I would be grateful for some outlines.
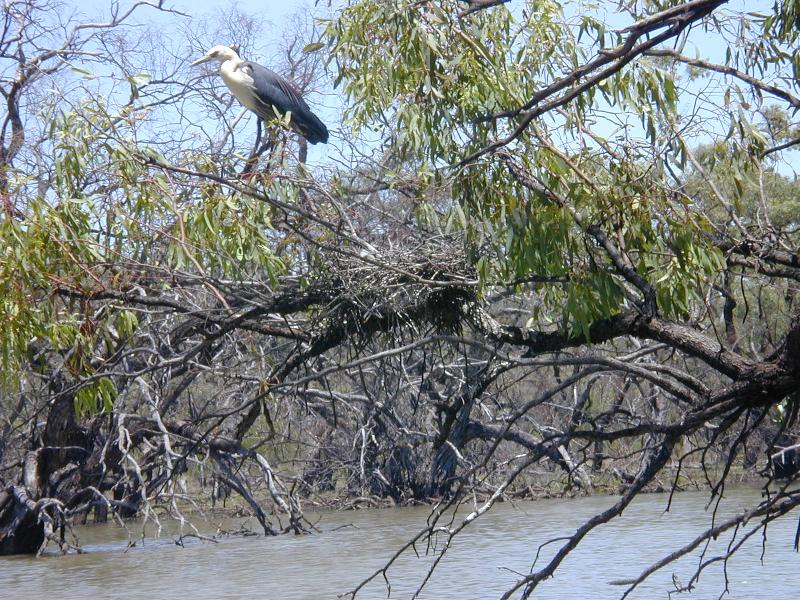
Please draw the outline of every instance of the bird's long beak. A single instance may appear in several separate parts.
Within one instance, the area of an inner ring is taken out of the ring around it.
[[[206,55],[197,60],[193,62],[190,66],[196,66],[202,64],[211,60],[211,57]]]

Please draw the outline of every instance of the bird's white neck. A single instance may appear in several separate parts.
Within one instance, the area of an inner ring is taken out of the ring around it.
[[[253,79],[245,69],[239,68],[246,62],[238,57],[235,58],[231,57],[221,63],[220,68],[220,74],[224,82],[239,102],[252,111],[256,110],[252,94],[247,91],[253,86]]]
[[[245,62],[240,58],[236,57],[236,58],[231,57],[223,61],[220,65],[220,73],[226,83],[231,79],[234,79],[242,74],[239,70],[239,67]]]

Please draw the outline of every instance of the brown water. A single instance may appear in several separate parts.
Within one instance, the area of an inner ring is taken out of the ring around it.
[[[35,559],[26,557],[0,558],[0,598],[178,598],[325,599],[350,590],[384,562],[425,523],[427,508],[413,508],[323,514],[319,526],[323,533],[301,537],[224,537],[216,544],[188,540],[182,549],[168,535],[148,540],[125,553],[129,533],[115,525],[85,527],[78,532],[88,554]],[[572,500],[554,500],[500,505],[474,523],[457,540],[420,597],[429,600],[454,600],[496,598],[518,578],[514,572],[529,572],[538,545],[553,537],[571,534],[585,518],[610,506],[615,498],[597,497]],[[641,496],[620,518],[594,531],[532,597],[546,599],[594,599],[619,598],[625,589],[608,585],[609,581],[638,575],[649,563],[691,540],[709,524],[710,514],[705,511],[706,495],[690,493],[677,495],[670,513],[664,513],[666,495]],[[761,537],[756,535],[728,565],[730,594],[726,598],[744,600],[800,598],[800,556],[791,550],[798,516],[794,515],[769,527],[766,554],[761,563]],[[390,570],[391,598],[410,598],[422,579],[433,557],[408,555]],[[686,582],[698,560],[696,555],[665,568],[630,597],[639,599],[668,598],[673,572]],[[706,570],[693,594],[672,595],[672,599],[717,599],[725,587],[721,565]],[[723,512],[727,514],[758,499],[758,490],[740,490],[729,493]],[[387,598],[387,586],[379,579],[357,596],[366,599]],[[730,538],[725,535],[711,547],[713,555],[724,552]],[[544,550],[540,564],[555,552],[557,543]],[[242,520],[227,524],[236,527]]]

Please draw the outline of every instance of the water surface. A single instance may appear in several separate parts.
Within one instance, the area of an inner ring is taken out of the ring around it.
[[[224,536],[215,544],[188,539],[184,547],[177,546],[170,535],[138,542],[136,547],[125,552],[130,533],[115,525],[85,527],[78,531],[87,554],[45,558],[16,557],[0,559],[0,598],[258,598],[296,600],[332,598],[355,587],[423,526],[428,515],[428,508],[404,508],[319,514],[321,534],[309,536],[252,537]],[[551,500],[499,505],[463,531],[419,597],[430,600],[453,600],[497,598],[519,578],[515,573],[529,573],[538,546],[551,538],[572,534],[584,519],[610,506],[617,498],[603,496],[570,500]],[[620,518],[593,531],[533,597],[544,599],[618,599],[625,588],[607,585],[609,581],[636,576],[652,562],[689,541],[710,524],[711,514],[705,510],[706,494],[686,493],[676,496],[670,512],[665,514],[667,495],[640,496]],[[800,597],[800,556],[792,550],[798,515],[792,515],[769,527],[767,548],[762,562],[761,536],[754,536],[728,564],[729,599],[787,599]],[[390,569],[391,598],[411,598],[434,558],[419,548],[420,557],[409,554]],[[654,576],[629,597],[639,599],[668,598],[673,574],[687,582],[698,560],[698,554],[673,564]],[[705,572],[693,594],[672,595],[672,599],[716,599],[725,588],[723,570],[720,563]],[[759,490],[739,490],[728,493],[722,515],[759,500]],[[388,589],[381,577],[359,593],[359,599],[387,598]],[[724,553],[731,536],[723,536],[710,547],[709,556]],[[539,559],[539,567],[557,550],[558,543],[546,546]],[[225,521],[227,528],[237,528],[242,520]],[[135,537],[140,531],[135,524],[130,526]]]

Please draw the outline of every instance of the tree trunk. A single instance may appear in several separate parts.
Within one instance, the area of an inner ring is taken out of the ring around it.
[[[31,500],[23,487],[19,486],[10,486],[0,493],[0,556],[18,554],[34,554],[40,550],[45,540],[45,528],[39,517],[39,510],[35,502]]]

